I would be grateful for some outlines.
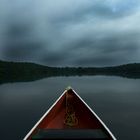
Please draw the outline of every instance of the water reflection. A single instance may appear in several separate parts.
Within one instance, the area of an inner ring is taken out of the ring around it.
[[[139,84],[140,80],[127,79],[118,77],[94,76],[96,77],[85,76],[81,77],[56,77],[48,78],[32,82],[15,83],[11,84],[6,84],[0,85],[0,107],[1,105],[0,112],[1,110],[0,119],[0,126],[1,138],[6,140],[11,139],[18,140],[23,138],[36,122],[53,103],[61,94],[65,88],[70,84],[77,92],[101,118],[107,125],[114,134],[119,140],[128,139],[126,140],[138,139],[140,136],[139,131],[140,119],[139,121],[140,115],[139,109],[140,105],[139,98],[140,88]]]

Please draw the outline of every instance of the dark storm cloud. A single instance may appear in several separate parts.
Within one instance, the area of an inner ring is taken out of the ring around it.
[[[35,34],[34,36],[32,32],[32,28],[30,24],[18,23],[13,22],[15,23],[10,23],[8,27],[7,25],[7,28],[5,36],[6,39],[5,42],[3,49],[2,48],[4,58],[6,59],[10,59],[18,61],[19,60],[30,60],[34,59],[35,55],[39,54],[40,56],[40,51],[43,51],[44,49],[44,42],[40,40],[37,37],[37,41],[35,38]],[[48,50],[46,49],[45,49],[46,51]]]
[[[27,34],[29,34],[31,29],[29,28],[31,28],[28,24],[26,25],[27,24],[17,23],[10,23],[10,24],[7,28],[7,32],[6,32],[9,37],[14,38],[25,37],[29,35]]]
[[[72,54],[70,55],[76,57],[77,55],[77,59],[78,60],[74,61],[74,65],[78,65],[83,66],[81,65],[88,66],[93,66],[91,65],[98,66],[113,65],[122,64],[126,62],[129,63],[133,62],[133,57],[134,59],[136,55],[139,55],[139,46],[137,42],[130,40],[131,36],[135,36],[134,37],[136,36],[131,34],[126,36],[122,36],[116,37],[117,36],[102,39],[102,41],[98,40],[89,39],[85,40],[84,39],[74,42],[73,41],[72,48],[70,45],[68,50],[67,51]],[[70,59],[72,59],[71,57]]]
[[[40,50],[42,46],[43,45],[38,42],[22,42],[14,43],[16,42],[12,43],[14,42],[10,43],[9,41],[9,45],[8,43],[6,47],[5,45],[5,49],[3,51],[4,55],[8,57],[6,58],[11,58],[16,60],[20,59],[21,60],[23,59],[32,58],[34,54],[37,54]]]
[[[0,31],[0,54],[1,58],[5,59],[18,60],[29,60],[45,64],[57,66],[65,65],[74,66],[72,65],[91,66],[97,66],[112,65],[133,62],[138,62],[140,59],[140,49],[139,47],[140,43],[139,39],[140,35],[139,21],[140,13],[140,2],[137,0],[133,1],[129,0],[120,1],[122,0],[112,0],[114,1],[106,0],[97,0],[93,1],[89,0],[58,0],[42,0],[38,1],[26,0],[16,0],[12,3],[4,0],[0,2],[1,7],[0,19],[2,19]]]
[[[45,53],[44,57],[40,60],[40,63],[44,63],[48,65],[52,66],[52,64],[57,66],[61,66],[62,64],[62,60],[64,64],[66,63],[65,60],[66,60],[66,56],[62,53],[58,54],[57,52],[57,54],[53,53],[50,54],[52,55],[46,55]]]

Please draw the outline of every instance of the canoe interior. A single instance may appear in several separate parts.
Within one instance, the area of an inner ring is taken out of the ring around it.
[[[83,102],[79,98],[72,89],[66,91],[60,99],[53,107],[49,112],[39,124],[33,131],[27,139],[28,140],[40,140],[59,139],[90,139],[94,140],[98,139],[107,140],[113,140],[109,133],[107,131],[96,117]]]
[[[78,139],[82,140],[89,139],[99,139],[97,140],[101,139],[105,140],[109,138],[108,137],[102,130],[102,129],[76,129],[72,130],[74,129],[58,129],[60,130],[56,129],[50,130],[51,129],[47,130],[49,129],[46,130],[42,129],[44,130],[39,130],[37,134],[32,137],[32,140],[36,140],[45,139],[49,140],[56,139],[71,139],[69,140]]]

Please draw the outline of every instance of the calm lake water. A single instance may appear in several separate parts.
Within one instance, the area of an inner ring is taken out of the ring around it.
[[[5,84],[0,85],[0,140],[10,140],[8,139],[16,140],[22,140],[27,133],[33,126],[38,120],[47,110],[62,93],[67,86],[72,86],[75,90],[85,101],[98,115],[105,123],[114,134],[118,140],[135,140],[140,138],[140,80],[130,79],[118,77],[96,76],[85,76],[81,77],[60,77],[48,78],[32,82],[15,83],[11,83]]]

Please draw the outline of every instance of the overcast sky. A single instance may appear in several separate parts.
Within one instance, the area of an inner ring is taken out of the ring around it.
[[[14,61],[29,61],[43,64],[53,66],[106,66],[122,64],[127,63],[140,62],[140,0],[0,0],[0,59]]]

